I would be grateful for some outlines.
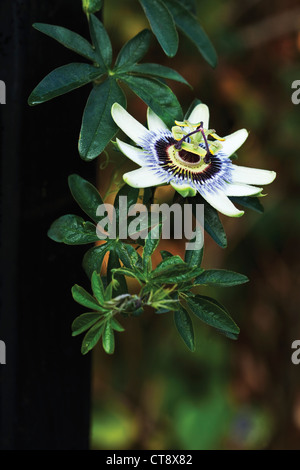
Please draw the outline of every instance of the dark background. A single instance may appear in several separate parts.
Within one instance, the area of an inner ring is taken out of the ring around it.
[[[228,238],[228,247],[222,250],[207,235],[203,267],[231,269],[246,274],[251,281],[244,286],[202,292],[224,303],[241,328],[239,340],[235,342],[225,339],[202,324],[194,322],[197,348],[195,354],[186,350],[175,329],[172,318],[148,313],[124,324],[126,331],[117,338],[116,353],[108,358],[99,347],[89,356],[80,355],[80,338],[71,338],[70,323],[82,310],[71,298],[70,290],[74,282],[89,287],[80,265],[85,248],[58,245],[47,238],[47,231],[53,220],[66,213],[79,213],[68,191],[67,176],[75,172],[98,185],[102,194],[107,184],[107,176],[99,170],[99,162],[85,163],[79,159],[77,145],[82,113],[89,91],[88,86],[31,109],[26,101],[33,88],[53,68],[78,59],[74,54],[32,28],[32,22],[59,24],[88,37],[87,24],[79,1],[69,0],[47,2],[1,0],[0,77],[7,84],[7,105],[1,105],[1,249],[1,304],[0,337],[7,346],[7,365],[1,365],[1,447],[5,449],[239,449],[300,449],[300,367],[291,363],[292,342],[300,338],[300,258],[299,254],[300,108],[291,102],[292,82],[300,78],[299,4],[294,0],[197,1],[199,18],[218,51],[220,64],[213,71],[187,39],[180,35],[180,48],[175,58],[167,59],[154,39],[145,60],[170,66],[182,74],[193,86],[193,91],[181,84],[169,83],[185,110],[196,96],[210,106],[211,125],[222,136],[245,126],[251,134],[239,152],[239,164],[278,171],[275,183],[265,188],[264,215],[248,211],[241,219],[222,218]],[[112,39],[115,55],[124,43],[148,24],[136,0],[111,0],[105,2],[104,23]],[[128,109],[140,122],[145,119],[146,106],[127,91]],[[167,244],[161,248],[182,253],[181,244]]]
[[[95,171],[93,165],[84,165],[78,156],[77,141],[85,94],[76,93],[62,97],[59,108],[54,100],[44,107],[30,108],[27,104],[27,99],[34,86],[52,69],[75,58],[62,47],[54,48],[52,42],[45,41],[30,25],[36,21],[58,24],[66,18],[71,29],[80,31],[85,24],[80,2],[68,1],[56,1],[50,2],[1,0],[0,7],[1,28],[0,43],[1,65],[1,79],[5,81],[7,89],[6,105],[1,105],[1,231],[1,310],[0,337],[6,344],[6,365],[1,365],[1,423],[0,446],[5,449],[87,449],[89,436],[90,387],[90,357],[81,357],[80,342],[71,338],[70,325],[78,309],[71,296],[70,289],[75,282],[82,282],[83,274],[80,268],[80,247],[75,257],[72,250],[54,243],[46,236],[49,225],[59,216],[74,209],[67,184],[70,168],[93,181]]]

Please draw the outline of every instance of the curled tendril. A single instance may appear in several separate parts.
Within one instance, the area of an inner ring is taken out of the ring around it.
[[[105,151],[101,154],[105,156],[105,160],[100,163],[99,168],[102,170],[106,169],[108,165],[110,162],[110,158],[107,152],[108,151]]]

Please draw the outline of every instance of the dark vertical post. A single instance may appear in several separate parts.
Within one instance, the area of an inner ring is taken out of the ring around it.
[[[93,181],[96,168],[79,160],[77,142],[82,112],[88,91],[77,92],[33,108],[28,107],[27,99],[34,86],[54,67],[81,59],[31,28],[34,21],[63,25],[86,35],[86,21],[81,9],[81,2],[72,0],[41,2],[37,0],[1,0],[0,7],[1,34],[0,39],[0,79],[6,83],[6,104],[0,104],[1,162],[1,218],[0,339],[6,345],[6,364],[0,364],[0,449],[87,449],[89,444],[90,386],[90,356],[81,357],[79,340],[71,337],[70,326],[76,315],[82,312],[71,298],[70,290],[74,283],[86,284],[87,280],[81,268],[81,261],[85,248],[69,247],[56,244],[47,238],[47,231],[51,223],[62,214],[78,211],[69,194],[67,178],[70,173],[76,172]]]

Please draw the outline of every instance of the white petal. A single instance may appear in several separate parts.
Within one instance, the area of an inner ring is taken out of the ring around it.
[[[125,143],[117,138],[116,137],[116,141],[119,148],[121,152],[125,155],[131,160],[141,166],[145,165],[146,163],[146,158],[144,154],[142,149],[133,146],[126,143]]]
[[[232,178],[232,182],[242,183],[249,184],[257,184],[262,185],[269,184],[273,182],[276,176],[276,172],[267,170],[245,167],[241,166],[233,165]]]
[[[146,168],[139,168],[139,169],[123,174],[123,180],[129,185],[136,188],[144,188],[164,184],[165,181],[159,176],[158,176],[148,169]]]
[[[184,197],[192,197],[196,195],[197,193],[197,191],[189,185],[182,184],[178,184],[174,182],[171,181],[170,184],[176,191]]]
[[[188,118],[188,121],[195,124],[201,122],[202,120],[203,124],[203,128],[208,129],[209,119],[209,109],[207,105],[201,103],[196,106],[192,111]]]
[[[115,102],[112,107],[111,112],[113,118],[115,122],[126,135],[131,138],[134,142],[139,143],[141,139],[146,136],[149,131],[141,124],[126,111],[122,106]]]
[[[148,108],[147,111],[147,119],[148,127],[150,131],[155,131],[158,129],[168,129],[167,125],[162,121],[160,117],[155,114],[151,108]]]
[[[241,211],[237,209],[224,193],[220,192],[215,193],[201,192],[201,194],[206,201],[213,207],[217,210],[225,215],[232,217],[239,217],[243,215],[245,211]]]
[[[225,140],[226,141],[222,142],[222,150],[228,157],[230,156],[244,143],[248,136],[248,133],[246,129],[241,129],[237,131],[225,137],[224,136]]]
[[[263,188],[248,185],[246,184],[231,183],[227,184],[225,189],[224,192],[227,196],[253,196],[258,194],[261,193],[261,192]]]

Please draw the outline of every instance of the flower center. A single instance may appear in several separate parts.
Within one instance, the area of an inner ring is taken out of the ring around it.
[[[184,164],[188,164],[190,166],[196,166],[200,163],[201,159],[201,156],[197,154],[190,152],[186,150],[183,149],[175,153],[178,160]],[[176,143],[174,147],[176,148]]]
[[[197,186],[204,184],[209,180],[213,180],[222,168],[222,163],[220,159],[217,155],[211,155],[209,163],[205,161],[205,158],[207,151],[203,143],[197,145],[197,148],[190,143],[182,142],[180,151],[176,147],[177,142],[174,137],[169,135],[162,138],[157,139],[154,145],[154,149],[160,168],[166,172],[170,176],[179,181],[185,181]]]
[[[219,141],[223,139],[216,135],[214,130],[204,129],[202,121],[198,124],[193,124],[188,121],[179,122],[175,121],[176,126],[173,126],[172,130],[173,138],[178,141],[174,144],[174,148],[177,152],[177,159],[182,161],[188,165],[198,165],[203,157],[203,164],[209,164],[211,161],[211,157],[222,148],[222,146]],[[211,137],[216,140],[207,140]],[[190,132],[186,132],[187,128]]]

